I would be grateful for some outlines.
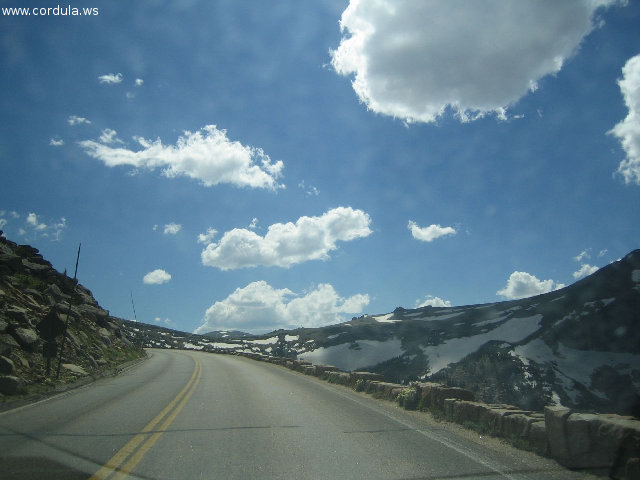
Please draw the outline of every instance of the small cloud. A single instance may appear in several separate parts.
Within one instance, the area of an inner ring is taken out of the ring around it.
[[[158,224],[154,224],[154,226],[152,228],[153,231],[157,231],[158,227],[159,227]]]
[[[138,87],[143,85],[144,84],[144,80],[140,78],[137,78],[135,81],[135,86],[137,86]]]
[[[573,276],[576,280],[594,273],[599,269],[599,267],[590,265],[588,264],[582,264],[580,269],[577,271],[573,273]]]
[[[0,229],[4,228],[7,224],[8,223],[6,219],[2,218],[0,218]]]
[[[112,129],[107,128],[103,130],[102,129],[101,137],[100,135],[99,140],[103,143],[107,144],[114,143],[123,143],[122,141],[117,138],[117,133],[116,131]]]
[[[155,317],[154,320],[155,323],[168,325],[169,326],[174,325],[174,322],[168,318],[163,319],[160,317]]]
[[[26,222],[27,224],[35,228],[36,230],[41,231],[46,229],[47,225],[43,223],[39,223],[37,216],[35,213],[30,213],[27,215]]]
[[[86,118],[73,115],[70,115],[67,120],[69,125],[73,126],[77,125],[86,124],[91,124],[91,121]]]
[[[574,257],[573,258],[576,262],[580,262],[584,259],[586,258],[588,259],[591,257],[590,254],[591,249],[586,249],[581,252],[581,253]]]
[[[257,228],[258,220],[257,216],[256,218],[255,216],[252,220],[251,224],[249,225],[249,229],[253,230]]]
[[[510,276],[505,287],[496,293],[508,299],[517,299],[529,297],[549,292],[564,287],[564,284],[557,283],[550,279],[546,280],[540,280],[536,277],[526,272],[522,272],[514,271]]]
[[[413,237],[418,240],[426,242],[430,242],[440,237],[450,235],[455,235],[456,231],[453,227],[443,227],[439,225],[433,224],[427,227],[420,227],[413,221],[409,221],[408,227]]]
[[[608,250],[606,249],[602,249],[604,250],[600,250],[600,253],[599,251],[598,256],[599,258],[602,257],[608,253]]]
[[[51,138],[49,144],[51,146],[56,146],[54,147],[63,146],[64,144],[64,140],[55,138]]]
[[[164,230],[164,234],[167,235],[174,235],[178,233],[182,228],[182,224],[170,223],[165,225]]]
[[[120,72],[115,74],[111,73],[112,74],[107,74],[99,76],[98,79],[101,84],[108,84],[108,85],[121,83],[123,80],[123,76]]]
[[[206,232],[207,233],[202,234],[202,233],[198,235],[198,239],[197,242],[199,243],[206,244],[210,244],[218,233],[216,229],[209,227]]]
[[[172,278],[170,274],[165,271],[161,269],[157,269],[153,271],[146,274],[143,279],[144,284],[152,285],[156,285],[163,284],[169,282]]]
[[[421,301],[420,299],[416,300],[415,304],[415,308],[426,307],[424,306],[441,307],[450,307],[452,306],[450,301],[441,299],[442,298],[431,296],[433,295],[427,295],[425,299]]]

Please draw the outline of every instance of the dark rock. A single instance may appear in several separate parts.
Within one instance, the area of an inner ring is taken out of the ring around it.
[[[0,356],[0,375],[14,375],[15,373],[15,366],[12,360],[4,356]]]
[[[8,375],[0,375],[0,393],[6,395],[15,395],[19,392],[23,385],[23,381],[19,377]]]

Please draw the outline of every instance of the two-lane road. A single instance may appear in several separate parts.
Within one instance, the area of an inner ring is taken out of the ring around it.
[[[78,478],[227,479],[276,478],[299,479],[406,479],[473,478],[551,479],[584,478],[546,459],[502,445],[498,441],[433,422],[428,415],[404,411],[388,403],[276,366],[239,357],[182,351],[151,350],[151,358],[117,377],[107,379],[44,401],[0,414],[0,478]]]

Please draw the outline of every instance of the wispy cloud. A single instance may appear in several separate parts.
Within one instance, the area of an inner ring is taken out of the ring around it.
[[[115,74],[111,73],[109,74],[105,74],[98,77],[99,83],[108,85],[117,84],[121,83],[123,80],[123,76],[120,72]]]
[[[589,259],[590,257],[590,253],[591,249],[585,249],[576,256],[572,258],[576,261],[579,262],[586,258]]]
[[[91,124],[91,121],[86,118],[73,115],[70,115],[67,120],[68,124],[72,126],[84,124]]]
[[[413,221],[408,221],[408,227],[413,237],[418,240],[426,242],[430,242],[438,238],[449,235],[456,235],[456,230],[452,227],[443,227],[439,225],[433,224],[427,227],[420,227]]]
[[[219,242],[209,244],[201,254],[203,264],[225,270],[260,266],[275,266],[288,268],[292,265],[312,260],[326,260],[329,256],[329,252],[337,249],[337,242],[344,242],[368,236],[371,232],[369,226],[371,221],[369,215],[363,211],[347,207],[339,207],[328,211],[319,217],[300,217],[295,223],[289,222],[285,224],[277,223],[270,226],[264,237],[248,229],[234,229],[225,233]]]
[[[369,296],[365,294],[357,294],[347,298],[339,296],[331,284],[321,284],[301,295],[297,295],[287,288],[279,289],[274,288],[265,281],[256,281],[236,290],[226,298],[216,302],[206,310],[202,325],[196,329],[196,333],[205,333],[209,331],[237,329],[250,332],[268,332],[279,328],[306,327],[317,327],[344,321],[343,314],[359,314],[369,302]]]
[[[214,239],[218,232],[216,229],[209,227],[206,232],[207,233],[202,233],[198,235],[198,240],[197,238],[198,243],[207,244],[208,244],[212,243],[213,239]]]
[[[507,107],[529,92],[537,89],[539,79],[559,71],[566,59],[574,53],[582,40],[595,26],[592,18],[597,8],[611,4],[616,0],[572,2],[512,2],[507,9],[502,2],[450,2],[428,2],[421,0],[397,2],[386,0],[371,2],[352,0],[339,21],[344,35],[337,50],[331,52],[333,67],[338,74],[353,77],[352,85],[360,100],[372,111],[403,119],[407,122],[433,122],[450,107],[462,121],[473,120],[491,112],[505,119]]]
[[[112,129],[107,128],[102,130],[101,135],[99,138],[100,142],[104,144],[119,143],[124,143],[119,139],[117,137],[117,133],[116,131]]]
[[[125,165],[152,170],[163,167],[162,174],[169,178],[184,176],[198,180],[205,186],[211,186],[227,183],[241,187],[262,188],[274,190],[285,187],[277,183],[277,179],[281,176],[284,165],[283,161],[272,162],[268,155],[264,153],[262,149],[243,145],[236,141],[229,140],[225,130],[220,130],[214,125],[209,125],[196,132],[186,132],[178,140],[175,146],[165,146],[160,139],[152,141],[139,137],[134,137],[142,149],[135,151],[122,147],[112,147],[105,143],[88,140],[79,142],[89,156],[102,161],[109,167]]]
[[[164,226],[164,234],[167,235],[176,235],[182,228],[182,224],[170,223]]]
[[[18,229],[18,234],[31,241],[41,238],[47,238],[53,241],[59,241],[63,233],[67,226],[67,219],[62,216],[59,220],[43,221],[40,216],[34,212],[30,212],[24,217],[24,221]],[[22,217],[18,212],[10,211],[8,216],[15,220]],[[10,222],[5,218],[3,226],[7,226]]]
[[[166,283],[170,281],[172,277],[169,273],[162,269],[156,269],[151,272],[147,273],[143,278],[143,283],[150,285],[157,285]]]
[[[514,271],[510,276],[505,287],[496,293],[508,299],[516,299],[534,296],[562,288],[566,285],[558,283],[550,279],[546,280],[540,280],[535,276],[525,272]]]
[[[135,86],[139,86],[138,87],[143,85],[144,84],[144,80],[140,78],[137,78],[135,81]]]
[[[617,170],[618,174],[622,175],[626,184],[634,183],[640,186],[640,71],[640,54],[628,60],[622,70],[623,76],[618,82],[621,91],[628,111],[627,117],[619,123],[609,132],[618,138],[626,154],[626,159],[621,162]]]
[[[64,144],[64,140],[56,138],[51,138],[49,144],[51,146],[56,146],[54,147],[63,146]]]

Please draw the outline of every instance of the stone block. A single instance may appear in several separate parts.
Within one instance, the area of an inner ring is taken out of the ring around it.
[[[561,462],[569,459],[569,452],[567,443],[565,423],[567,418],[571,412],[569,408],[558,406],[545,406],[545,422],[550,456]]]

